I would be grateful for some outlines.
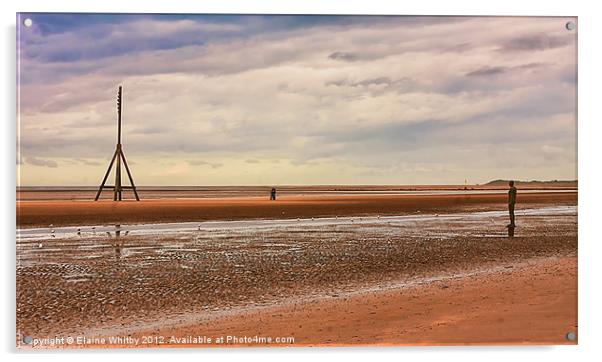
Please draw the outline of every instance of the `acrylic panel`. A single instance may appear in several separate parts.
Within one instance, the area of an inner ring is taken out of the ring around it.
[[[514,17],[21,13],[17,17],[17,125],[16,345],[20,348],[230,347],[553,344],[577,344],[577,17]]]

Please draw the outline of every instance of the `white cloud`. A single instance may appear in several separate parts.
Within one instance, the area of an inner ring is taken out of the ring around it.
[[[25,157],[42,157],[55,160],[78,156],[103,164],[114,148],[116,85],[124,84],[124,146],[129,159],[135,160],[138,184],[198,183],[198,172],[203,169],[204,183],[268,183],[357,183],[450,182],[468,174],[482,182],[519,170],[528,178],[575,178],[573,156],[550,166],[550,151],[556,147],[574,155],[575,127],[574,37],[564,29],[562,18],[466,18],[444,22],[423,20],[422,26],[411,26],[401,21],[352,25],[326,25],[245,36],[223,36],[245,31],[241,24],[206,24],[186,20],[170,22],[132,21],[102,40],[130,42],[195,36],[195,32],[212,31],[220,34],[216,41],[161,49],[146,49],[68,62],[49,62],[34,58],[23,59],[21,68],[28,81],[21,84],[21,151]],[[60,39],[38,35],[39,49],[55,45],[67,48],[77,43],[78,34],[65,32]],[[40,176],[23,165],[22,183],[37,183]],[[158,171],[156,160],[187,160]],[[535,150],[541,156],[536,163],[521,160]],[[511,153],[516,162],[506,163],[498,151]],[[364,165],[379,164],[388,159],[379,173]],[[61,182],[60,173],[45,176],[51,182]],[[288,160],[275,167],[273,161]],[[480,170],[470,168],[480,163]],[[471,154],[466,149],[478,150]]]

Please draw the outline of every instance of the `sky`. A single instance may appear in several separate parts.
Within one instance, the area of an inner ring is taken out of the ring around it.
[[[18,148],[17,152],[18,184],[22,186],[99,185],[116,147],[116,97],[118,86],[123,86],[123,149],[137,185],[150,185],[457,184],[480,184],[496,179],[537,180],[577,180],[576,127],[576,31],[564,27],[572,18],[496,17],[299,16],[215,15],[58,14],[20,14],[18,21]],[[26,17],[33,21],[29,28],[21,24]]]

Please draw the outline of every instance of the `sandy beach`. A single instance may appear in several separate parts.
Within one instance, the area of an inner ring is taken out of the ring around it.
[[[17,281],[17,330],[19,338],[32,335],[36,340],[80,336],[90,339],[82,344],[36,345],[40,348],[65,347],[219,346],[215,343],[195,343],[192,336],[247,336],[294,337],[293,346],[400,344],[543,344],[576,343],[565,339],[566,332],[576,332],[576,275],[577,223],[576,192],[548,193],[520,193],[515,236],[508,237],[505,194],[314,196],[286,196],[275,202],[254,198],[179,200],[154,200],[138,202],[26,201],[18,202]],[[238,341],[229,346],[263,345]],[[109,343],[108,338],[133,338]],[[174,337],[176,342],[164,343]]]
[[[507,203],[506,193],[467,193],[436,195],[425,194],[415,195],[348,195],[288,196],[281,197],[275,202],[271,202],[265,197],[209,198],[201,199],[166,199],[116,202],[106,201],[17,201],[17,227],[41,227],[65,225],[95,225],[110,224],[223,220],[292,218],[369,215],[393,215],[415,213],[446,213],[470,210],[474,211],[504,209]],[[520,193],[519,203],[526,206],[533,205],[575,204],[577,200],[577,191],[557,192]]]
[[[566,332],[577,332],[577,257],[553,257],[540,259],[531,259],[517,265],[510,265],[465,276],[454,276],[407,287],[378,292],[368,292],[348,297],[335,297],[289,306],[269,308],[255,312],[248,312],[197,324],[163,328],[134,334],[134,338],[152,337],[150,345],[165,346],[196,347],[200,343],[186,343],[196,337],[224,338],[224,345],[253,346],[281,346],[308,345],[312,346],[381,345],[444,345],[577,344],[566,339]],[[271,337],[272,343],[228,343],[228,336],[239,338]],[[219,348],[221,344],[203,344]]]

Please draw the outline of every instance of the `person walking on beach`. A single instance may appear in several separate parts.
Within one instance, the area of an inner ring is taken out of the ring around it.
[[[511,223],[506,226],[513,228],[516,226],[515,223],[515,205],[516,201],[517,189],[514,185],[514,181],[509,181],[509,183],[508,202],[509,212],[510,222]]]
[[[270,195],[270,200],[276,200],[276,188],[273,187],[271,190]]]

